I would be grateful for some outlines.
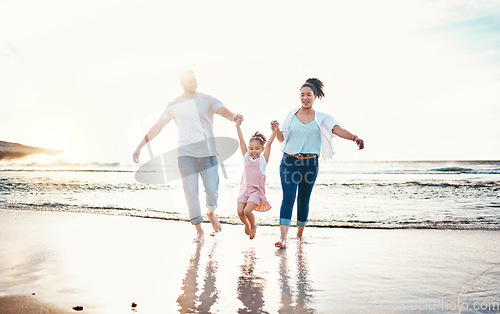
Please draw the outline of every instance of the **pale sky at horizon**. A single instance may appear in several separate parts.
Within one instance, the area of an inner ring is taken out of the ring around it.
[[[259,130],[268,136],[270,120],[283,120],[287,112],[299,106],[299,88],[308,77],[319,77],[325,84],[326,98],[315,103],[315,109],[331,114],[347,129],[365,139],[366,149],[360,152],[352,142],[335,139],[337,160],[500,160],[500,1],[357,1],[349,2],[319,1],[257,1],[242,3],[235,1],[91,1],[79,2],[57,1],[0,1],[0,140],[65,150],[67,160],[131,163],[132,152],[170,100],[182,92],[177,75],[186,68],[194,69],[198,79],[198,90],[218,98],[231,110],[245,115],[243,130],[246,136]],[[152,144],[156,155],[175,146],[178,138],[172,122]],[[220,117],[215,117],[215,135],[237,137],[234,125]],[[273,156],[279,157],[279,144],[273,144]],[[144,149],[143,162],[149,157]]]

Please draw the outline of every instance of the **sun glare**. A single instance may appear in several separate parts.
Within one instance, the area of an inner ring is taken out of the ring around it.
[[[69,141],[66,135],[59,132],[49,131],[50,132],[45,132],[36,141],[38,147],[67,152],[69,145]]]

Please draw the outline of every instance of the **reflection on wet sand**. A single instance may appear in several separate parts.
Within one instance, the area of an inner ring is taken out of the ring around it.
[[[290,270],[288,266],[287,251],[286,249],[279,249],[276,253],[280,260],[279,265],[281,296],[281,307],[278,313],[309,313],[314,312],[314,309],[308,307],[312,302],[312,297],[311,293],[313,290],[311,286],[311,282],[308,278],[308,273],[309,273],[306,254],[303,251],[302,245],[298,245],[296,255],[297,278],[296,281],[296,291],[294,291],[291,282],[293,283],[294,279],[290,277]]]
[[[264,306],[263,291],[265,284],[265,279],[254,274],[256,260],[255,251],[251,249],[248,251],[244,252],[244,263],[240,266],[241,272],[238,281],[238,299],[242,302],[245,307],[238,310],[238,313],[268,313],[262,310],[263,306]]]
[[[179,313],[186,313],[201,312],[203,313],[210,312],[210,308],[217,302],[219,292],[216,287],[216,275],[218,267],[217,262],[213,260],[213,257],[217,242],[215,241],[212,246],[208,256],[208,262],[205,270],[206,274],[204,280],[203,289],[199,297],[197,296],[198,290],[197,280],[200,261],[201,250],[203,246],[203,243],[197,243],[195,252],[191,258],[189,264],[186,274],[182,284],[182,288],[183,293],[177,298],[177,302],[179,305]]]

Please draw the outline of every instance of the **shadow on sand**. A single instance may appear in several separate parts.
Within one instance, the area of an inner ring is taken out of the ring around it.
[[[200,253],[204,243],[197,243],[195,252],[191,258],[189,264],[182,286],[183,293],[178,297],[177,302],[179,305],[179,313],[192,313],[197,312],[206,313],[210,312],[210,308],[215,304],[219,296],[219,292],[216,287],[216,276],[218,268],[217,262],[213,258],[215,250],[217,246],[217,242],[214,242],[208,256],[208,261],[205,270],[206,275],[203,282],[203,286],[201,292],[198,297],[198,290],[197,280],[200,261]]]
[[[307,257],[303,249],[302,245],[298,245],[296,253],[296,279],[291,277],[291,271],[288,265],[287,249],[281,249],[276,252],[276,256],[279,257],[279,275],[280,273],[279,282],[281,290],[281,306],[278,313],[311,313],[316,311],[308,306],[312,300],[312,291],[311,282],[308,278],[309,269],[308,268]],[[296,288],[295,290],[292,284],[296,280]]]

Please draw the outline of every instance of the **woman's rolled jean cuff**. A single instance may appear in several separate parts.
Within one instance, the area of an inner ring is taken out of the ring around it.
[[[191,219],[190,220],[193,225],[197,225],[203,222],[203,218],[202,216],[198,216],[198,217]]]
[[[306,226],[307,221],[305,222],[297,221],[297,226],[304,227]]]
[[[290,226],[291,224],[291,219],[281,218],[280,219],[280,225],[285,225]],[[306,226],[307,222],[307,221],[305,222],[297,221],[297,226],[304,227]]]
[[[291,219],[281,218],[280,219],[280,225],[285,225],[290,226],[291,224]]]

